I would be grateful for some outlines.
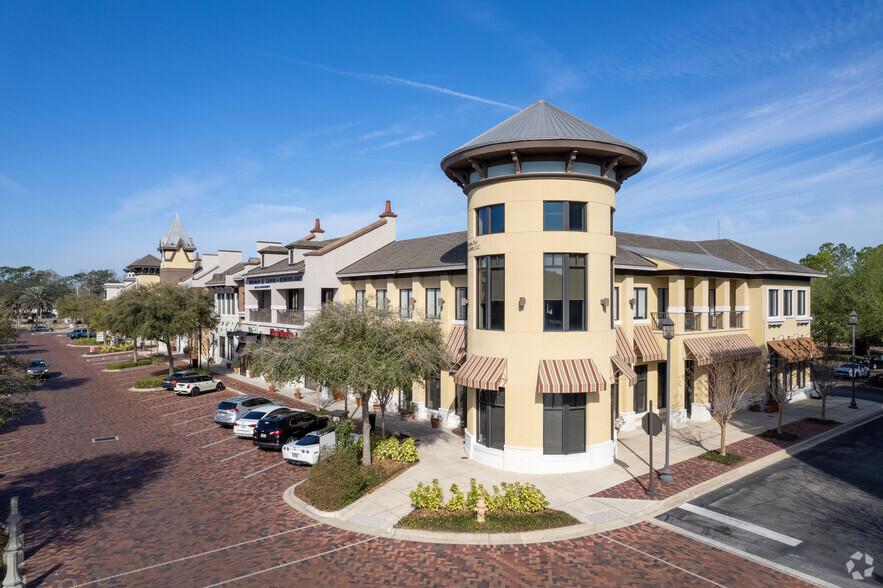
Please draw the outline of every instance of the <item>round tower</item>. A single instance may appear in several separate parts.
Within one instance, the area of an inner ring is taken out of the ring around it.
[[[455,375],[457,383],[467,387],[467,456],[483,463],[509,471],[544,473],[584,471],[613,463],[611,400],[609,388],[616,345],[610,305],[616,244],[612,229],[616,193],[624,180],[638,172],[647,160],[644,151],[550,104],[540,100],[446,156],[440,164],[446,175],[460,186],[468,198],[468,265],[469,303],[467,341],[468,359]]]

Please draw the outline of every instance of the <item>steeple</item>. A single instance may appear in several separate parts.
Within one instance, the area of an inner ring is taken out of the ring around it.
[[[166,235],[160,241],[158,251],[175,251],[180,248],[188,252],[197,250],[193,241],[184,228],[178,214],[177,213]]]

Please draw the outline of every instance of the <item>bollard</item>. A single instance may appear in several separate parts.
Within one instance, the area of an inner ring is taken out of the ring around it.
[[[7,570],[2,584],[2,588],[27,588],[19,567],[23,564],[24,554],[21,536],[21,522],[22,518],[19,512],[18,505],[18,497],[12,497],[10,504],[10,514],[7,520],[7,531],[9,539],[5,549],[4,560]]]

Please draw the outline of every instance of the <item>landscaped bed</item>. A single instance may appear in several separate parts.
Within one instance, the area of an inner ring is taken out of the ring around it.
[[[733,453],[727,453],[726,455],[722,455],[719,450],[710,450],[698,456],[701,459],[711,461],[725,465],[730,466],[738,464],[744,460],[744,456]]]
[[[167,356],[155,355],[150,357],[137,360],[137,361],[132,360],[128,361],[110,363],[106,365],[105,369],[110,370],[118,370],[153,365],[167,360]]]
[[[430,511],[415,509],[399,521],[397,526],[401,528],[446,532],[489,533],[515,533],[563,527],[579,524],[578,520],[565,512],[549,509],[539,512],[525,513],[506,511],[487,513],[485,522],[478,523],[475,514],[467,512],[451,512],[444,509]]]
[[[116,345],[104,344],[99,345],[94,352],[89,352],[85,355],[95,355],[115,353],[133,350],[133,345],[130,341],[126,343],[121,343]]]

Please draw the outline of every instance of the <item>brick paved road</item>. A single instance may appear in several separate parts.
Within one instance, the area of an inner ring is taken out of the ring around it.
[[[29,586],[207,586],[215,584],[280,586],[293,584],[338,585],[540,585],[568,583],[599,586],[646,585],[803,585],[794,578],[647,523],[581,539],[526,546],[483,547],[413,543],[369,537],[321,525],[287,506],[281,499],[282,491],[308,472],[282,463],[278,453],[254,451],[248,441],[232,439],[229,431],[212,427],[212,409],[229,391],[182,399],[168,392],[129,392],[132,381],[163,370],[152,367],[120,373],[101,373],[104,363],[81,357],[83,349],[68,347],[66,337],[55,335],[23,335],[23,356],[45,356],[53,371],[26,416],[0,433],[0,505],[6,505],[10,496],[19,494],[27,525],[26,545]],[[119,441],[92,443],[92,437],[119,435]]]

